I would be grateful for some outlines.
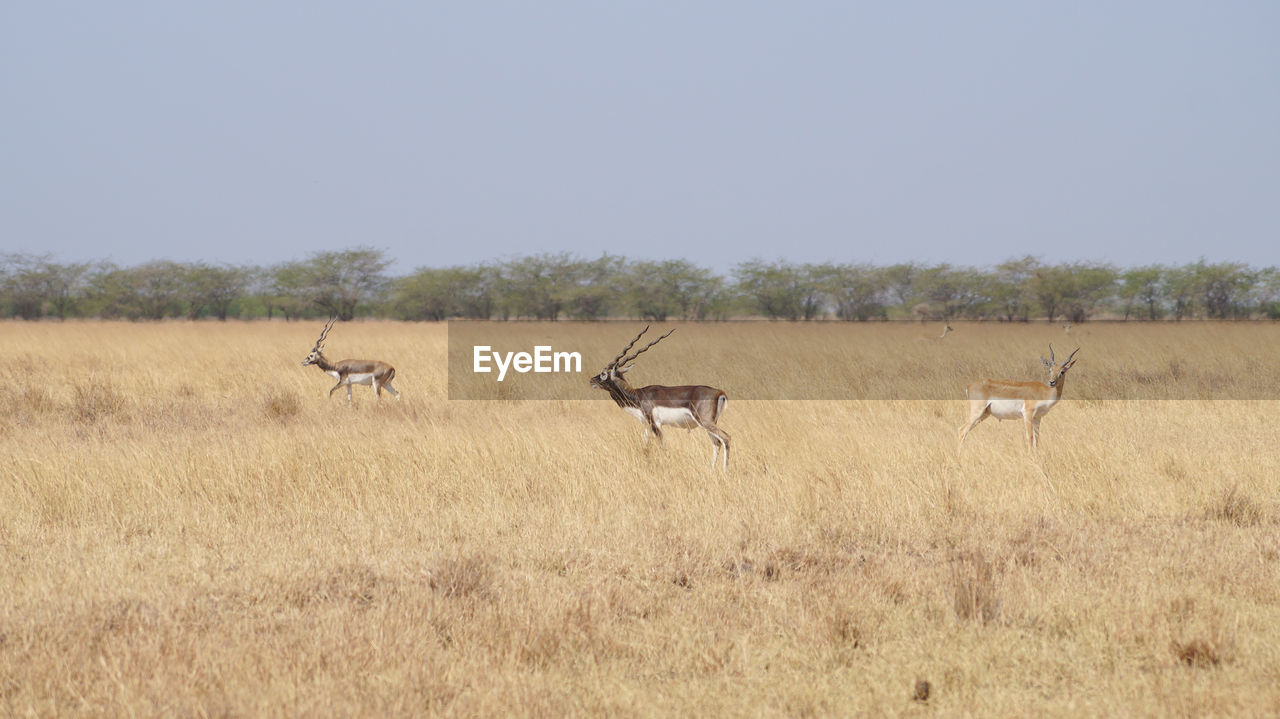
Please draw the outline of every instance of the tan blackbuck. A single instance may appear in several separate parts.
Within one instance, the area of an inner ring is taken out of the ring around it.
[[[730,435],[716,425],[727,403],[726,393],[719,389],[705,385],[685,386],[671,386],[651,385],[638,388],[632,387],[623,376],[635,365],[629,363],[672,333],[673,329],[629,356],[628,352],[650,327],[646,326],[623,350],[590,381],[591,386],[606,390],[619,407],[646,424],[645,438],[650,430],[660,442],[663,438],[661,429],[664,425],[688,429],[701,428],[707,432],[713,444],[711,466],[714,467],[719,449],[723,448],[723,468],[727,470],[730,446]]]
[[[953,332],[955,330],[948,324],[944,323],[944,327],[940,335],[936,336],[930,335],[922,335],[917,338],[918,340],[927,341],[940,341],[944,339],[949,332]]]
[[[969,404],[969,419],[959,430],[958,452],[962,448],[966,436],[976,425],[990,415],[1000,420],[1023,419],[1028,445],[1033,452],[1037,447],[1040,420],[1062,398],[1066,373],[1075,363],[1074,357],[1079,347],[1060,365],[1055,365],[1053,349],[1050,344],[1050,359],[1040,358],[1049,370],[1049,382],[1002,380],[985,379],[971,384],[965,389]]]
[[[357,384],[371,385],[378,399],[381,399],[381,390],[385,389],[399,400],[399,393],[390,384],[395,375],[395,369],[385,362],[374,360],[357,360],[347,359],[335,363],[328,360],[323,353],[323,346],[327,335],[338,318],[333,317],[326,324],[313,348],[301,364],[305,366],[314,364],[326,373],[337,379],[337,383],[329,390],[329,396],[339,388],[345,385],[347,389],[348,403],[352,403],[352,385]]]

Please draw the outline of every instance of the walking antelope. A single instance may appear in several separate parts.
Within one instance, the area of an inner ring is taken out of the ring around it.
[[[719,389],[703,385],[689,386],[670,386],[650,385],[634,389],[623,376],[635,366],[629,363],[672,333],[673,329],[629,356],[628,352],[650,327],[646,326],[623,350],[590,381],[591,386],[606,390],[619,407],[646,424],[646,438],[650,430],[660,442],[664,439],[660,428],[664,425],[688,429],[701,428],[707,432],[713,444],[712,467],[714,467],[719,448],[723,448],[723,468],[727,470],[730,445],[730,436],[716,424],[727,403],[726,393]]]
[[[923,335],[917,338],[918,340],[939,341],[945,339],[945,338],[949,332],[953,332],[955,330],[948,324],[944,323],[944,327],[941,334],[939,336],[927,335]]]
[[[340,387],[345,385],[347,389],[348,403],[352,403],[352,384],[372,385],[378,400],[384,388],[399,400],[399,393],[390,384],[395,375],[395,369],[387,363],[374,360],[356,360],[348,359],[333,363],[324,356],[322,350],[327,335],[336,321],[337,317],[332,317],[325,326],[312,350],[302,362],[302,366],[315,365],[336,379],[337,383],[329,390],[329,396]]]
[[[1042,362],[1049,370],[1049,380],[1047,384],[1042,382],[987,379],[970,384],[965,390],[969,401],[969,419],[959,430],[958,452],[962,447],[966,436],[974,427],[988,416],[993,416],[1000,420],[1023,419],[1027,442],[1033,452],[1037,447],[1039,425],[1042,418],[1062,397],[1066,373],[1074,364],[1079,347],[1060,365],[1055,365],[1053,349],[1050,344],[1050,359],[1041,358]]]

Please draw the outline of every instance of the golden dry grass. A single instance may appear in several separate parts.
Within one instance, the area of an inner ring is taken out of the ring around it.
[[[351,323],[338,326],[328,341],[333,355],[377,357],[395,364],[403,400],[375,405],[368,387],[356,387],[356,406],[325,396],[331,380],[300,362],[319,330],[311,324],[0,324],[0,715],[800,715],[1276,715],[1280,710],[1280,453],[1275,449],[1277,401],[1067,401],[1044,419],[1039,457],[1027,455],[1019,427],[988,421],[970,434],[963,463],[954,454],[964,401],[731,401],[722,423],[735,440],[729,473],[711,472],[706,438],[673,431],[662,448],[640,443],[640,425],[605,401],[446,401],[446,328],[430,324]],[[1274,326],[1199,327],[1216,340],[1186,343],[1185,367],[1205,367],[1232,342],[1280,357]],[[1088,328],[1135,357],[1187,330],[1173,326]],[[717,381],[716,376],[680,377],[675,343],[646,357],[643,381]],[[843,376],[840,355],[816,349],[788,370],[834,383]],[[902,327],[861,334],[860,352],[907,353]],[[1104,357],[1082,357],[1074,387],[1104,386]],[[1274,360],[1248,379],[1260,397],[1280,397]],[[968,326],[945,341],[1001,332],[1004,328]],[[612,357],[619,327],[607,324],[601,349]],[[1031,359],[992,357],[995,375],[1015,361],[1035,369]],[[776,324],[780,343],[806,347],[781,333],[817,331]]]

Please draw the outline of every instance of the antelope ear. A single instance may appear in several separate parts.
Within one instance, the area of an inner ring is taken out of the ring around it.
[[[631,364],[624,367],[615,369],[616,374],[620,375],[625,373],[629,371],[634,367],[634,363]]]
[[[1055,365],[1047,359],[1041,357],[1041,360],[1043,364],[1047,367],[1051,368]]]

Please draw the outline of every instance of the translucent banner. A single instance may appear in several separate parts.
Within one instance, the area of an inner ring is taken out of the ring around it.
[[[634,339],[629,355],[670,333],[626,364],[625,379],[632,385],[709,385],[723,390],[733,399],[772,400],[883,400],[964,398],[966,385],[985,378],[1047,382],[1050,373],[1043,359],[1061,364],[1072,351],[1079,350],[1063,384],[1065,399],[1280,399],[1280,324],[1255,322],[1193,323],[1095,322],[1065,328],[1049,323],[951,323],[952,331],[944,331],[944,324],[813,322],[475,322],[449,322],[448,391],[450,400],[505,399],[533,400],[608,399],[606,391],[590,386],[591,377],[606,369]]]

